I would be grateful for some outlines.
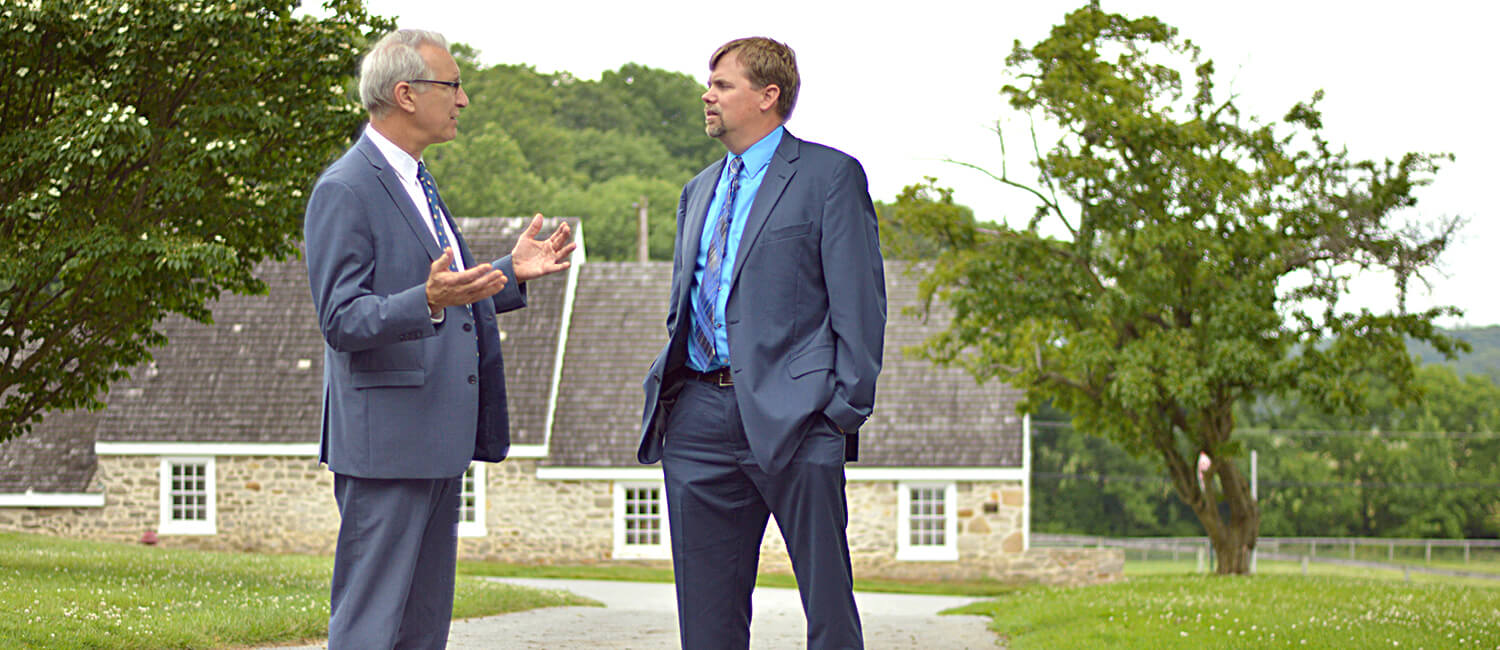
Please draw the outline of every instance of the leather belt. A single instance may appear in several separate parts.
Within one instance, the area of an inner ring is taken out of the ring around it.
[[[732,373],[730,367],[724,367],[704,373],[688,372],[693,379],[721,387],[732,387],[734,384]]]

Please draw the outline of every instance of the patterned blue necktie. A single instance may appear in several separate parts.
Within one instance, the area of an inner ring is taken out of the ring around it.
[[[442,212],[439,208],[440,202],[434,180],[422,161],[418,161],[417,177],[427,199],[436,236],[440,249],[451,247],[442,220]],[[450,270],[457,272],[459,270],[457,265],[458,249],[453,250],[454,259],[450,263]]]
[[[695,324],[692,350],[693,360],[706,370],[714,369],[716,358],[714,317],[719,293],[722,264],[735,203],[743,162],[738,155],[731,159],[729,167],[730,181],[718,219],[713,225],[714,229],[707,251],[706,265],[695,301],[694,320]]]
[[[440,202],[434,180],[430,173],[428,172],[424,162],[419,160],[417,174],[419,182],[427,199],[436,236],[440,249],[451,247],[443,222],[443,212],[439,209]],[[449,268],[453,272],[459,272],[457,262],[460,252],[455,246]],[[463,305],[472,318],[473,305]],[[474,333],[477,339],[479,331],[476,327]]]

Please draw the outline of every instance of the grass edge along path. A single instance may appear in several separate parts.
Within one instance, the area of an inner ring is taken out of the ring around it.
[[[482,561],[459,561],[458,573],[463,575],[502,577],[543,578],[671,583],[675,580],[673,570],[668,566],[645,566],[633,564],[613,564],[607,563],[583,565],[568,564],[548,565],[529,565]],[[856,571],[854,589],[858,592],[869,592],[982,597],[994,597],[1033,587],[1030,583],[1009,582],[996,580],[932,581],[861,578]],[[756,586],[797,589],[795,577],[790,574],[762,571],[757,574]]]
[[[214,648],[278,644],[326,638],[331,557],[217,552],[141,546],[136,544],[83,541],[16,533],[0,533],[0,613],[0,648]],[[564,592],[529,589],[460,575],[457,582],[454,615],[458,619],[554,606],[599,604]]]
[[[1253,648],[1500,648],[1500,589],[1452,584],[1416,584],[1348,577],[1267,575],[1250,577],[1230,577],[1195,575],[1136,577],[1110,584],[1070,588],[1037,588],[943,612],[989,616],[992,629],[1002,636],[1011,650],[1088,647],[1169,649]]]

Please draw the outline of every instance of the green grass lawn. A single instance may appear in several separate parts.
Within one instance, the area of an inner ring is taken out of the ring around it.
[[[282,643],[326,637],[331,558],[208,552],[69,540],[31,535],[0,534],[0,625],[0,648],[204,648]],[[455,619],[560,605],[595,603],[566,594],[503,585],[471,577],[459,577],[455,602]]]
[[[1119,583],[1075,588],[1034,588],[951,611],[992,617],[991,627],[1005,638],[1011,650],[1038,648],[1279,648],[1500,648],[1500,588],[1441,583],[1418,584],[1389,580],[1324,575],[1304,576],[1299,574],[1232,577],[1193,575],[1152,575],[1131,577]]]
[[[928,583],[857,580],[858,590],[996,597],[954,612],[986,615],[1011,648],[1224,648],[1301,647],[1500,648],[1500,583],[1412,574],[1408,583],[1400,573],[1313,564],[1305,577],[1298,562],[1261,562],[1256,577],[1223,577],[1192,574],[1193,561],[1127,561],[1125,582],[1067,589],[980,581]],[[330,558],[205,552],[0,533],[0,648],[213,648],[291,643],[325,636]],[[532,566],[462,561],[455,608],[456,619],[557,605],[594,604],[563,593],[538,591],[484,581],[478,576],[518,576],[670,582],[671,569],[634,566]],[[764,574],[759,585],[795,588],[792,576]]]

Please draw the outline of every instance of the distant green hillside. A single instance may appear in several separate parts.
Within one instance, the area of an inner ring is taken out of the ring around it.
[[[1452,367],[1460,376],[1470,374],[1481,374],[1489,376],[1500,383],[1500,326],[1486,326],[1486,327],[1446,330],[1447,333],[1470,344],[1473,349],[1468,353],[1463,354],[1455,361],[1445,360],[1441,354],[1425,343],[1413,341],[1409,343],[1409,349],[1414,356],[1420,357],[1424,363],[1440,363]]]

